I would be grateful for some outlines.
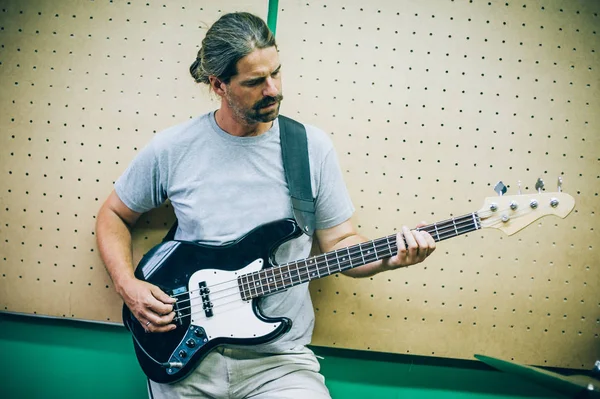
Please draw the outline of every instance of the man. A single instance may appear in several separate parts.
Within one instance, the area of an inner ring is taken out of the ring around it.
[[[115,189],[100,209],[97,220],[97,236],[100,253],[117,291],[133,314],[149,333],[158,334],[174,329],[173,299],[156,287],[135,278],[133,272],[130,229],[142,213],[159,206],[169,197],[179,222],[175,239],[219,245],[236,239],[257,226],[274,220],[293,217],[291,202],[282,162],[277,117],[282,99],[281,66],[274,37],[262,19],[247,13],[233,13],[222,16],[208,31],[190,71],[196,82],[207,84],[221,99],[221,108],[159,133],[139,154],[115,184]],[[328,398],[329,394],[313,353],[304,346],[310,342],[313,328],[314,315],[307,284],[262,299],[261,308],[267,316],[285,316],[293,320],[292,329],[277,341],[253,347],[226,347],[213,350],[188,377],[174,384],[148,383],[152,397]],[[326,252],[367,241],[356,232],[350,220],[354,209],[347,193],[332,145],[327,135],[314,127],[306,125],[313,195],[316,199],[316,240],[322,251]],[[422,262],[436,247],[433,238],[428,234],[403,228],[398,237],[399,254],[345,272],[347,276],[362,277]],[[302,236],[280,246],[276,256],[278,264],[309,256],[313,237]]]

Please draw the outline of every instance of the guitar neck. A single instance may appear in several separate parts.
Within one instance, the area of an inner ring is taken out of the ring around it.
[[[397,234],[391,235],[301,260],[295,261],[243,275],[238,278],[238,283],[243,299],[247,300],[271,294],[317,279],[341,272],[392,256],[398,252]],[[481,228],[481,221],[476,211],[459,217],[446,220],[415,229],[428,232],[433,238],[437,242],[471,232]]]

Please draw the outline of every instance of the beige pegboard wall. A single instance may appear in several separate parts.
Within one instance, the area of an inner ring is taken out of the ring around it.
[[[226,1],[206,4],[193,1],[4,1],[0,2],[0,102],[2,109],[0,124],[0,311],[120,323],[120,302],[97,254],[94,232],[95,217],[101,204],[111,191],[113,183],[135,155],[157,131],[218,107],[204,86],[195,85],[188,71],[208,27],[226,11],[246,10],[266,18],[268,1]],[[136,259],[162,236],[173,220],[172,212],[165,206],[140,220],[134,236]]]
[[[532,192],[535,180],[542,176],[551,192],[559,175],[565,180],[564,190],[576,197],[576,209],[567,219],[545,218],[512,237],[489,229],[441,243],[433,258],[424,265],[357,281],[335,275],[311,285],[318,318],[314,344],[377,351],[464,358],[481,353],[533,364],[586,368],[600,355],[598,283],[598,99],[598,6],[593,2],[537,2],[435,1],[305,2],[280,0],[277,33],[284,70],[284,114],[323,128],[334,140],[356,208],[355,221],[361,232],[374,238],[423,220],[431,222],[478,210],[496,181],[503,180],[514,195],[521,179],[523,192]],[[119,323],[121,304],[97,256],[93,228],[98,208],[129,161],[155,132],[215,107],[202,86],[193,85],[187,71],[207,26],[226,10],[245,9],[266,17],[267,2],[230,2],[200,7],[197,2],[109,1],[0,1],[0,105],[0,310]],[[166,207],[143,219],[136,230],[136,258],[163,234],[173,217]]]
[[[547,192],[555,191],[559,175],[564,181],[564,189],[576,199],[575,211],[565,219],[547,216],[512,237],[490,228],[441,243],[426,264],[362,280],[333,276],[311,285],[317,320],[313,344],[375,351],[472,359],[475,352],[537,365],[589,368],[600,355],[600,303],[597,295],[600,278],[598,243],[599,138],[599,6],[597,2],[541,1],[324,1],[279,1],[278,34],[284,83],[284,113],[322,128],[333,138],[356,209],[355,222],[361,232],[372,238],[388,235],[405,224],[412,227],[422,220],[433,222],[479,210],[485,197],[494,196],[493,187],[500,179],[509,186],[509,194],[517,194],[520,180],[523,193],[532,193],[538,176],[545,180]]]

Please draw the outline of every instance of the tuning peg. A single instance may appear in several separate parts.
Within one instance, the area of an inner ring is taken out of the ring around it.
[[[544,183],[542,179],[540,178],[538,178],[537,183],[536,181],[535,187],[538,191],[538,193],[541,193],[544,188]]]
[[[494,186],[494,191],[500,196],[501,196],[507,192],[507,187],[502,183],[504,182],[500,181]]]
[[[558,192],[562,192],[562,186],[563,182],[562,177],[559,176],[558,178],[557,189]]]

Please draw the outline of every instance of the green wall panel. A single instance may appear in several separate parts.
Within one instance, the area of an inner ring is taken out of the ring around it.
[[[12,399],[47,398],[146,398],[145,378],[136,361],[129,335],[124,328],[98,324],[6,314],[0,314],[0,394],[0,398]],[[526,381],[488,368],[477,362],[454,362],[442,359],[392,355],[314,348],[315,352],[321,356],[322,371],[333,398],[428,398],[451,399],[489,398],[564,398]]]

